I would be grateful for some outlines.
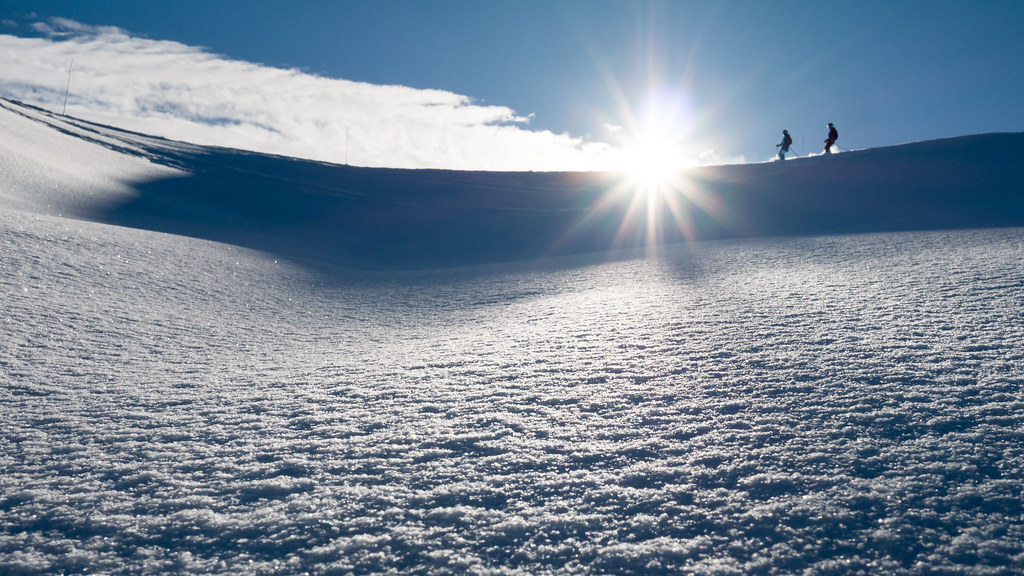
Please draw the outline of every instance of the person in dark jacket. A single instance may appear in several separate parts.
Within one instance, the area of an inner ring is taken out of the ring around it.
[[[825,143],[824,153],[829,154],[831,153],[831,148],[838,138],[838,132],[831,121],[828,125],[829,131],[827,139],[824,141]]]
[[[778,156],[780,160],[785,160],[785,154],[789,151],[789,147],[792,145],[793,141],[788,131],[784,129],[783,132],[783,139],[777,146],[779,149]]]

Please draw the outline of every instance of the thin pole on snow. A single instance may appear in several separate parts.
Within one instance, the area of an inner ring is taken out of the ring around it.
[[[66,115],[66,108],[68,96],[70,85],[71,76],[73,68],[73,64],[74,62],[72,58],[72,60],[69,69],[67,81],[64,101],[63,105],[62,116]]]
[[[347,125],[346,130],[346,135],[345,142],[346,146],[345,151],[345,165],[349,164],[348,156],[349,158],[349,128]]]

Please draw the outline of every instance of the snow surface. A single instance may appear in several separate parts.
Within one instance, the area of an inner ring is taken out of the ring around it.
[[[0,112],[0,286],[4,301],[0,369],[0,573],[214,574],[680,574],[1024,574],[1024,239],[1019,135],[987,135],[776,163],[703,169],[691,174],[711,208],[684,231],[664,225],[658,238],[666,243],[687,234],[716,240],[596,254],[596,249],[629,249],[647,235],[642,223],[622,236],[630,200],[606,194],[619,177],[606,174],[506,174],[362,169],[179,144],[60,117],[4,100]]]

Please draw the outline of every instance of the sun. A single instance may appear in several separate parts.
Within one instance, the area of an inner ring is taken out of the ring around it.
[[[725,209],[719,199],[692,169],[701,164],[699,157],[693,155],[695,135],[703,121],[695,109],[683,86],[654,87],[635,106],[625,97],[628,92],[614,82],[610,87],[620,106],[619,110],[605,118],[615,122],[603,122],[609,137],[604,173],[610,176],[605,189],[574,228],[570,235],[593,225],[613,225],[617,226],[612,243],[613,248],[643,248],[648,254],[656,254],[658,245],[696,239],[699,225],[708,219],[717,220]]]
[[[623,150],[623,170],[629,182],[639,191],[645,193],[662,193],[671,188],[673,183],[684,169],[683,153],[679,146],[666,138],[655,136],[645,136],[636,139]]]
[[[694,204],[700,202],[699,189],[688,172],[689,165],[680,138],[665,131],[634,131],[632,138],[621,147],[618,167],[619,179],[607,193],[598,211],[610,206],[620,206],[624,212],[615,239],[615,245],[642,245],[652,253],[663,240],[671,238],[691,238],[690,220]]]

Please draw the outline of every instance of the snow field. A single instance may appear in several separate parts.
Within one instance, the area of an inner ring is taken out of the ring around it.
[[[664,251],[660,259],[574,265],[572,261],[437,273],[326,278],[238,247],[45,216],[3,214],[4,367],[0,563],[6,573],[281,573],[566,574],[707,572],[720,574],[849,573],[1017,573],[1022,569],[1021,302],[1021,229],[718,243]]]

